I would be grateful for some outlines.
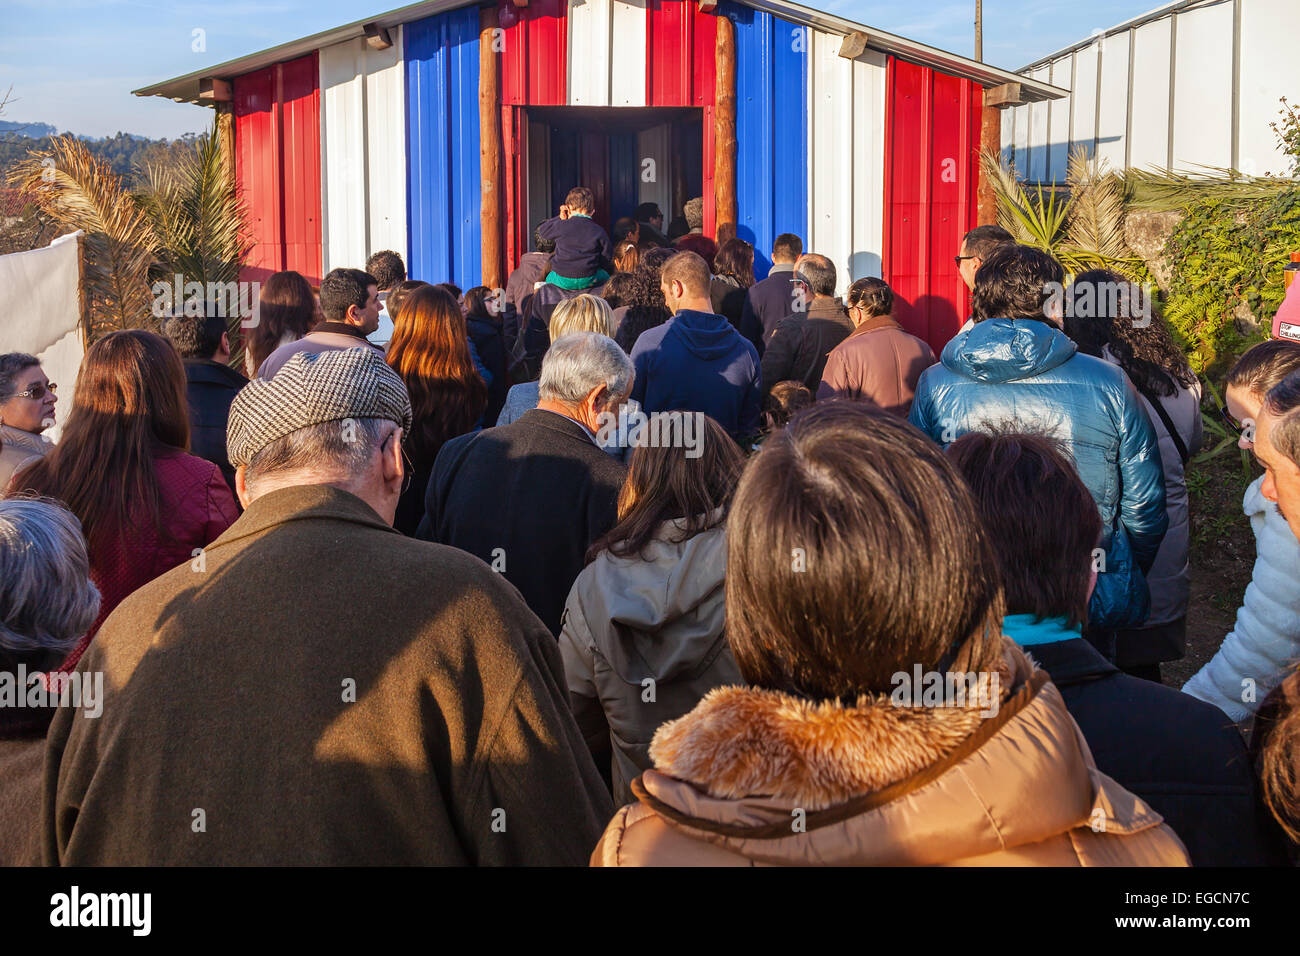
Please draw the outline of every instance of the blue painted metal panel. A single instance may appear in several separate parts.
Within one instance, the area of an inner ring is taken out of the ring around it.
[[[472,6],[404,25],[407,102],[407,164],[408,272],[411,278],[434,282],[452,281],[463,289],[481,284],[481,186],[478,99],[479,65],[479,8]]]
[[[783,232],[792,232],[807,240],[808,210],[808,123],[807,106],[809,37],[806,28],[728,0],[724,0],[718,9],[735,24],[736,51],[738,236],[754,244],[756,279],[765,277],[769,269],[772,241]]]
[[[639,202],[638,195],[640,165],[637,153],[637,137],[635,133],[611,134],[610,141],[610,209],[611,225],[621,217],[632,216]]]

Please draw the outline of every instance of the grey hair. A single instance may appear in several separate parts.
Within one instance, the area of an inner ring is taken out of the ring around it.
[[[16,379],[19,373],[30,367],[36,367],[40,366],[40,360],[35,356],[29,354],[15,352],[0,355],[0,404],[8,401],[18,390],[16,386]]]
[[[1273,447],[1295,464],[1300,467],[1300,370],[1289,374],[1267,392],[1264,404],[1265,409],[1277,418],[1271,429],[1269,440]]]
[[[837,278],[836,268],[831,260],[822,255],[809,253],[804,255],[799,261],[797,268],[799,275],[815,295],[832,296],[836,293]]]
[[[0,499],[0,650],[21,653],[37,651],[65,651],[71,648],[89,628],[99,613],[100,593],[90,579],[88,556],[80,522],[72,513],[54,500],[35,498]]]
[[[362,471],[384,440],[384,424],[394,424],[384,418],[360,418],[326,422],[298,429],[267,444],[254,455],[246,467],[245,481],[251,492],[258,482],[283,474],[311,472],[351,476]]]
[[[594,388],[604,384],[608,392],[608,400],[625,397],[631,391],[634,369],[629,357],[612,338],[592,332],[574,332],[563,336],[551,344],[544,356],[539,384],[539,398],[574,405],[581,403]]]

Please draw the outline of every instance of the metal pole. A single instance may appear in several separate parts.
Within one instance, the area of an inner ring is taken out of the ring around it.
[[[974,59],[978,62],[982,62],[982,0],[975,0],[975,22]]]

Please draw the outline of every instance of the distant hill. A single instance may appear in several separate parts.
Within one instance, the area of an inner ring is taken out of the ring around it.
[[[115,172],[129,181],[134,178],[136,162],[152,150],[155,154],[173,144],[194,143],[195,137],[190,133],[178,140],[154,139],[118,131],[114,136],[96,138],[79,136],[93,154],[106,161]],[[0,181],[2,181],[9,168],[26,157],[30,151],[48,148],[52,137],[57,134],[56,128],[48,124],[0,121]],[[31,135],[38,130],[42,131],[36,135]]]
[[[0,135],[8,134],[32,138],[41,138],[56,135],[59,131],[56,127],[46,123],[28,123],[4,120],[0,120]]]

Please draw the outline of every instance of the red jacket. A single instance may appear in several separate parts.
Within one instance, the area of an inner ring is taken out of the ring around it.
[[[73,669],[104,621],[123,599],[140,587],[179,565],[192,561],[194,549],[205,547],[223,533],[239,517],[234,497],[216,465],[176,449],[168,449],[155,455],[154,460],[161,495],[161,511],[170,540],[162,539],[150,521],[143,519],[134,523],[124,536],[112,536],[113,545],[90,551],[90,576],[102,595],[99,615],[87,633],[70,653],[59,669],[69,671]]]

